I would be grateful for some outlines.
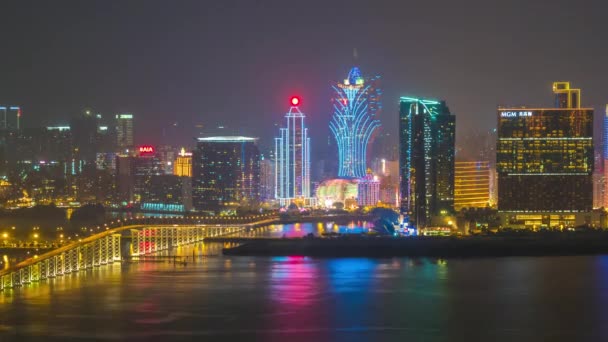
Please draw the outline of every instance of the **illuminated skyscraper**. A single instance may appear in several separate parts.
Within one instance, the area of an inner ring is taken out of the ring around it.
[[[141,202],[146,199],[146,194],[149,190],[153,177],[158,176],[163,174],[163,166],[161,161],[156,154],[155,149],[151,146],[141,146],[139,149],[139,155],[135,156],[123,155],[118,155],[116,161],[116,180],[118,196],[120,200],[127,202]]]
[[[602,155],[601,159],[603,172],[594,180],[594,184],[600,183],[594,192],[594,207],[601,207],[608,208],[608,105],[606,105],[606,109],[605,114],[603,121],[603,144]]]
[[[133,132],[133,114],[116,114],[116,131],[117,145],[118,149],[122,152],[126,149],[134,147]]]
[[[580,108],[581,100],[581,96],[580,89],[570,89],[570,82],[553,82],[553,91],[555,95],[555,108]]]
[[[180,152],[177,157],[174,163],[173,172],[174,175],[182,177],[192,177],[192,153],[186,153],[185,148],[181,148]]]
[[[237,136],[212,137],[198,138],[197,146],[192,158],[192,200],[195,209],[201,211],[216,212],[231,211],[242,205],[255,205],[259,198],[260,168],[260,154],[256,142],[256,138]]]
[[[490,192],[490,166],[488,161],[479,161],[469,162],[457,161],[455,164],[454,208],[457,212],[464,208],[485,208],[491,203]]]
[[[300,101],[298,97],[292,97],[291,102],[291,106],[285,117],[287,122],[287,126],[280,129],[280,137],[275,138],[275,171],[276,183],[275,198],[278,199],[281,205],[288,205],[296,199],[301,200],[306,204],[310,204],[311,200],[310,191],[310,140],[304,120],[305,116],[299,109]]]
[[[454,199],[455,123],[455,116],[451,114],[445,102],[432,100],[402,97],[400,101],[400,144],[401,212],[409,217],[410,221],[415,222],[417,227],[424,227],[431,224],[431,218],[442,213],[449,213],[453,211]]]
[[[575,225],[577,220],[583,220],[583,216],[592,209],[593,201],[592,175],[594,166],[593,123],[593,108],[581,108],[579,89],[570,89],[568,82],[556,82],[553,87],[557,99],[556,108],[498,108],[497,170],[498,174],[498,208],[505,225],[513,227],[522,226],[533,228]]]
[[[376,129],[380,126],[380,122],[374,118],[382,108],[380,100],[381,92],[378,86],[379,76],[367,79],[362,76],[359,68],[353,66],[343,83],[337,83],[332,86],[335,93],[333,100],[334,114],[330,123],[330,128],[335,138],[338,149],[338,176],[348,178],[363,178],[366,174],[366,166],[368,146]]]

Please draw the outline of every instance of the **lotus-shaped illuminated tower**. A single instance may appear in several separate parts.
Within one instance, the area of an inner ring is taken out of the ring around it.
[[[334,114],[330,123],[330,128],[335,138],[338,149],[338,176],[342,178],[363,178],[366,174],[366,163],[369,144],[376,129],[380,126],[380,122],[375,117],[381,109],[381,104],[380,100],[381,92],[378,87],[379,75],[365,80],[358,67],[353,67],[343,83],[336,83],[332,87],[335,92],[333,102]]]

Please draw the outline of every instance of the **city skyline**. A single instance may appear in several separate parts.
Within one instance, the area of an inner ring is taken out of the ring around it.
[[[306,0],[178,0],[8,0],[0,3],[0,209],[0,341],[84,339],[88,340],[355,341],[607,341],[605,308],[608,304],[608,99],[604,77],[608,72],[607,0]]]
[[[176,7],[153,1],[143,8],[135,2],[115,8],[105,2],[93,2],[88,6],[68,1],[69,6],[41,3],[31,7],[16,3],[3,4],[2,12],[12,14],[0,23],[1,39],[14,42],[10,52],[0,57],[0,70],[4,81],[0,86],[0,103],[22,106],[25,127],[39,122],[44,125],[66,124],[71,115],[86,107],[94,108],[105,115],[133,112],[141,122],[135,140],[156,144],[193,144],[192,138],[198,136],[196,125],[211,126],[241,121],[248,131],[235,133],[260,137],[262,146],[272,146],[273,129],[257,122],[280,122],[283,100],[294,93],[306,98],[311,116],[309,126],[320,139],[330,134],[326,124],[332,113],[329,84],[336,75],[348,73],[353,48],[357,48],[359,66],[383,76],[385,109],[378,119],[384,123],[394,118],[399,96],[416,95],[445,99],[459,118],[458,137],[473,129],[485,131],[495,127],[495,107],[535,103],[554,80],[569,80],[586,90],[585,101],[590,107],[604,108],[603,75],[607,65],[589,56],[608,55],[605,45],[591,43],[607,38],[601,26],[605,4],[598,2],[572,8],[562,1],[532,3],[520,1],[517,6],[502,4],[487,6],[481,1],[468,1],[469,6],[447,3],[437,7],[426,4],[412,5],[357,1],[345,6],[326,4],[318,12],[313,4],[290,5],[269,1],[261,5],[244,3],[233,10],[228,4],[203,5],[188,1]],[[338,43],[326,42],[326,34],[339,27],[364,32],[366,37],[346,36]],[[399,13],[418,10],[421,14],[432,9],[436,22],[430,28],[422,17],[415,16],[404,23]],[[176,123],[185,133],[164,139],[160,132]],[[401,42],[406,33],[422,45],[423,49],[412,51]],[[361,23],[336,21],[336,13],[351,18],[367,18],[362,30]],[[569,18],[569,25],[552,25],[554,18]],[[472,11],[466,24],[456,19],[464,12]],[[386,126],[382,130],[390,133],[395,144],[397,129]],[[265,35],[264,44],[254,44],[257,34]],[[564,54],[559,42],[569,42],[568,52]],[[52,47],[33,43],[39,41],[51,41]],[[286,29],[281,32],[272,32],[276,24]],[[248,63],[242,63],[240,56],[248,55]],[[66,79],[62,87],[54,86],[58,81]],[[318,154],[318,145],[313,147],[313,157]],[[528,29],[536,32],[532,38],[527,34]],[[305,22],[319,22],[310,28]],[[503,25],[508,22],[531,25]],[[231,58],[215,58],[224,53]],[[554,56],[547,64],[544,56]],[[541,8],[544,15],[534,16]],[[529,86],[521,87],[524,78]],[[537,106],[549,106],[548,101]]]

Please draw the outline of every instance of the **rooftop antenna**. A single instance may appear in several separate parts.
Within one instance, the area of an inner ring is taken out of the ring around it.
[[[354,61],[356,64],[358,57],[358,53],[357,48],[354,48],[353,51],[353,55]]]

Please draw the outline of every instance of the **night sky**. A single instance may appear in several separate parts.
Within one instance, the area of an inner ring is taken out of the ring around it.
[[[380,116],[384,131],[396,135],[398,96],[410,95],[445,99],[457,118],[458,138],[472,129],[487,130],[495,127],[496,105],[552,105],[551,83],[557,80],[570,81],[582,90],[583,105],[596,107],[596,117],[601,117],[607,102],[608,44],[607,1],[562,0],[380,1],[151,1],[7,1],[0,3],[0,103],[23,106],[25,126],[67,123],[69,117],[88,107],[105,115],[129,111],[136,115],[136,137],[139,143],[191,143],[197,134],[195,126],[214,127],[222,123],[234,133],[262,137],[262,144],[269,144],[278,132],[274,124],[281,123],[291,94],[299,94],[303,99],[301,109],[307,114],[314,146],[318,149],[327,140],[328,124],[331,115],[330,82],[344,79],[353,62],[353,48],[358,50],[358,64],[365,75],[378,74],[383,77],[384,111]],[[179,128],[179,135],[167,128],[176,122]]]

